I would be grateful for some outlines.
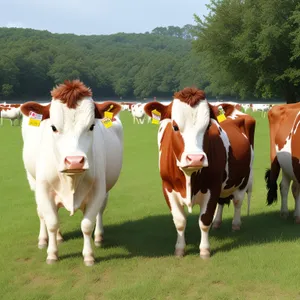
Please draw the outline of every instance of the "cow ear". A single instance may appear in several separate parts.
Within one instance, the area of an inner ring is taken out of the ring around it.
[[[209,104],[210,114],[210,118],[216,120],[218,122],[217,118],[219,111],[218,113],[218,108],[216,106]]]
[[[44,106],[36,102],[26,102],[20,106],[21,113],[28,117],[30,113],[30,112],[34,112],[43,116],[42,120],[48,119],[50,116],[50,108],[51,104],[49,104],[46,106]]]
[[[155,110],[161,113],[161,119],[159,120],[167,119],[171,119],[172,107],[172,103],[171,103],[168,105],[167,106],[160,103],[160,102],[155,101],[147,103],[144,107],[144,110],[147,115],[151,117],[152,117],[152,111]]]
[[[115,102],[111,101],[107,101],[103,103],[95,103],[95,118],[100,119],[104,117],[104,112],[107,111],[113,113],[113,116],[117,115],[120,111],[122,107],[121,106],[121,105]]]

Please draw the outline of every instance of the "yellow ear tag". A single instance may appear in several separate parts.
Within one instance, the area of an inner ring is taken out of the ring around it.
[[[159,124],[161,118],[161,114],[160,112],[156,110],[152,110],[152,124]]]
[[[110,118],[105,118],[101,119],[101,121],[106,128],[108,128],[112,126],[113,124]]]
[[[217,119],[219,123],[225,120],[226,120],[226,116],[223,114],[220,115],[219,116],[218,114]]]
[[[36,112],[30,111],[29,116],[29,123],[27,123],[31,126],[39,127],[43,117],[43,115],[35,113]]]
[[[109,119],[113,119],[113,113],[109,111],[115,106],[111,105],[110,104],[110,108],[106,111],[104,113],[104,117]],[[111,126],[110,124],[109,128]]]
[[[219,123],[225,120],[226,120],[226,118],[224,110],[222,106],[220,106],[222,105],[218,106],[219,116],[218,114],[217,119]]]

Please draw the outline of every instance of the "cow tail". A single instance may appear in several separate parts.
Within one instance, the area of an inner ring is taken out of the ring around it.
[[[271,169],[267,169],[265,175],[266,187],[268,192],[267,193],[267,205],[270,205],[277,201],[277,188],[278,190],[277,181],[279,175],[280,169],[279,161],[278,163],[277,157],[276,156],[271,165]]]

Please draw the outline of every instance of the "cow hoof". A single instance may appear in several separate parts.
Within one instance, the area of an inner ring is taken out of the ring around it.
[[[96,238],[95,239],[94,243],[96,247],[101,247],[103,245],[103,241],[104,241],[103,235],[98,235],[94,237]]]
[[[300,224],[300,217],[298,216],[295,217],[295,222],[296,224]]]
[[[47,259],[46,262],[47,264],[51,265],[56,263],[57,261],[57,259]]]
[[[47,247],[47,244],[43,243],[39,243],[38,246],[39,249],[43,249]]]
[[[204,260],[209,259],[210,257],[210,250],[208,249],[201,249],[200,252],[200,257]]]
[[[43,249],[47,247],[48,243],[49,242],[45,239],[40,239],[38,242],[38,247],[39,249]]]
[[[222,222],[218,221],[214,223],[213,224],[213,229],[220,229],[221,227]]]
[[[85,266],[89,267],[94,265],[94,260],[84,260],[84,262]]]
[[[232,231],[239,231],[240,229],[240,225],[232,225]]]
[[[64,242],[64,239],[62,237],[61,239],[57,239],[57,244],[60,244]]]
[[[280,215],[281,218],[286,219],[288,218],[289,213],[287,212],[281,212]]]
[[[179,258],[184,256],[184,251],[185,253],[184,249],[176,249],[174,254],[176,257],[180,257]]]

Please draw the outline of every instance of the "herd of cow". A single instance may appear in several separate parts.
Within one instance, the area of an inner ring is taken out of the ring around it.
[[[253,173],[255,118],[240,111],[240,105],[229,103],[208,103],[204,92],[195,88],[186,88],[174,94],[173,99],[168,105],[155,101],[142,105],[119,104],[110,100],[99,104],[93,101],[91,89],[78,80],[66,81],[51,90],[52,99],[50,103],[44,104],[33,102],[26,102],[18,108],[22,115],[23,159],[29,185],[35,196],[40,224],[38,243],[39,248],[47,247],[47,263],[51,264],[58,260],[58,243],[63,241],[59,226],[58,209],[63,206],[72,216],[77,209],[84,211],[81,226],[84,239],[82,255],[86,266],[94,265],[94,256],[91,240],[94,229],[94,244],[100,247],[104,233],[102,215],[107,203],[109,193],[119,178],[123,159],[123,131],[122,124],[118,116],[121,110],[129,110],[135,114],[142,106],[142,112],[159,123],[158,135],[159,165],[163,193],[172,214],[177,234],[175,249],[175,256],[183,256],[186,244],[185,239],[186,217],[184,206],[191,212],[194,205],[200,205],[199,225],[201,233],[200,256],[207,259],[210,255],[209,232],[211,225],[216,228],[221,227],[223,206],[232,200],[234,207],[232,230],[239,230],[241,225],[241,208],[244,196],[248,193],[248,214],[252,189]],[[275,105],[268,113],[270,128],[271,152],[271,169],[266,172],[267,194],[268,205],[277,199],[277,180],[281,167],[283,172],[280,188],[282,200],[281,214],[288,215],[287,198],[290,182],[293,181],[292,189],[296,204],[295,221],[300,224],[300,159],[298,126],[300,122],[300,104]]]

